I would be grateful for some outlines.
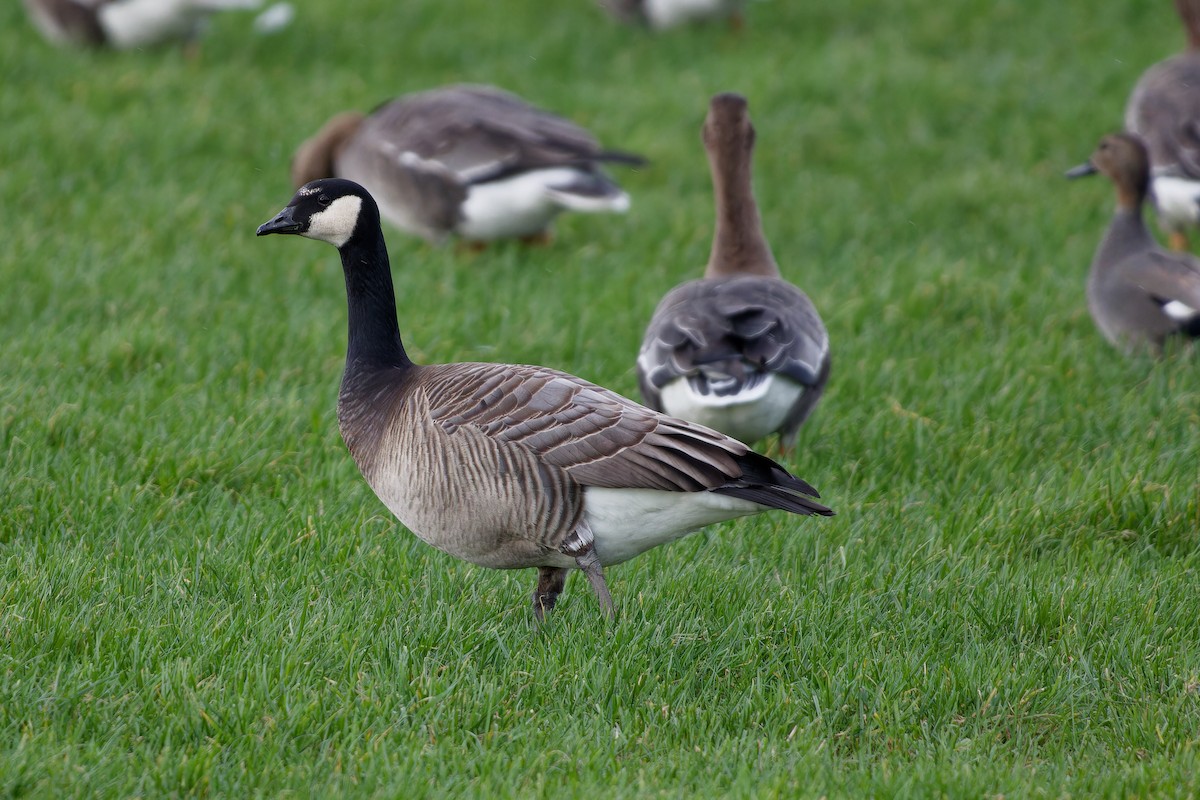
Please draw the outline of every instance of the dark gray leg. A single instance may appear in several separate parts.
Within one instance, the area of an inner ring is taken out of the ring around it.
[[[602,572],[602,567],[593,547],[590,543],[585,550],[576,556],[577,563],[587,578],[598,598],[602,612],[606,618],[611,619],[615,616],[613,601]]]
[[[576,527],[561,545],[561,552],[575,558],[578,565],[589,581],[598,598],[603,614],[611,620],[614,616],[614,608],[612,599],[604,578],[600,561],[595,552],[593,534],[586,520],[582,517]]]
[[[552,610],[559,595],[563,590],[567,573],[567,568],[538,567],[538,583],[532,597],[534,615],[537,621],[542,621],[546,613]]]

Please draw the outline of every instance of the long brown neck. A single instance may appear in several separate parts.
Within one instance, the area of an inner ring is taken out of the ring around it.
[[[330,119],[314,136],[302,143],[294,154],[291,167],[293,185],[299,187],[313,180],[335,176],[337,158],[353,134],[357,132],[365,118],[360,112],[343,112]]]
[[[744,274],[778,277],[780,273],[764,233],[752,186],[752,157],[754,133],[748,122],[741,131],[713,131],[711,125],[706,126],[705,139],[714,189],[716,224],[711,252],[704,277],[720,277]]]
[[[1178,13],[1184,25],[1188,38],[1188,46],[1190,51],[1200,51],[1200,0],[1176,0],[1175,4]]]

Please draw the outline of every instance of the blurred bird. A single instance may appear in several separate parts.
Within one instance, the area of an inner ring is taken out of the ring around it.
[[[338,114],[296,150],[292,163],[292,183],[298,187],[322,177],[343,177],[360,183],[375,197],[384,218],[406,232],[437,242],[454,233],[474,243],[514,237],[533,242],[547,240],[553,220],[563,211],[626,212],[630,203],[628,195],[601,170],[601,163],[644,164],[641,156],[603,149],[588,131],[558,116],[535,107],[514,95],[489,86],[457,85],[402,96],[385,103],[366,116],[355,111]]]
[[[47,40],[60,45],[106,47],[126,49],[150,46],[174,40],[190,43],[195,42],[203,32],[210,15],[221,11],[258,9],[263,0],[23,0],[30,19]],[[260,33],[269,33],[285,25],[291,20],[292,8],[289,3],[277,3],[261,15],[255,26]]]
[[[1185,52],[1154,65],[1141,76],[1128,100],[1125,112],[1125,128],[1143,138],[1148,148],[1153,177],[1151,195],[1160,223],[1168,233],[1171,249],[1188,250],[1188,230],[1200,224],[1200,0],[1176,0],[1175,5],[1188,35],[1188,48]]]
[[[1097,326],[1110,342],[1128,352],[1147,350],[1158,354],[1168,336],[1200,337],[1200,260],[1191,255],[1162,249],[1154,240],[1144,222],[1141,209],[1150,187],[1150,166],[1146,146],[1133,134],[1111,134],[1102,139],[1088,162],[1066,172],[1069,178],[1101,173],[1110,178],[1116,187],[1117,209],[1092,260],[1087,286],[1088,307]]]

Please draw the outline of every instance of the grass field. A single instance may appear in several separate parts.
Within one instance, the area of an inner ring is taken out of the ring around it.
[[[320,796],[633,797],[1196,797],[1200,784],[1200,357],[1183,347],[1159,361],[1123,359],[1099,337],[1085,309],[1083,277],[1113,205],[1108,184],[1061,179],[1119,119],[1126,95],[1143,68],[1184,46],[1169,2],[1117,2],[755,2],[740,36],[715,25],[657,37],[612,25],[585,0],[300,1],[297,22],[275,38],[252,36],[244,15],[220,19],[195,60],[174,49],[119,54],[54,51],[33,33],[16,2],[0,7],[0,287],[0,797]],[[543,630],[530,619],[533,573],[483,571],[437,553],[401,530],[359,477],[338,436],[333,408],[345,345],[345,301],[336,253],[328,246],[252,234],[291,197],[286,168],[293,147],[334,112],[455,80],[496,83],[589,126],[607,145],[647,154],[650,168],[615,173],[635,199],[627,217],[564,217],[551,247],[434,248],[389,230],[402,330],[417,360],[498,360],[552,365],[633,395],[636,346],[660,295],[698,272],[707,255],[713,210],[698,130],[712,92],[746,93],[758,131],[756,193],[783,272],[814,298],[834,341],[834,378],[790,463],[839,513],[830,520],[770,515],[716,527],[607,572],[620,617],[608,626],[578,575]]]

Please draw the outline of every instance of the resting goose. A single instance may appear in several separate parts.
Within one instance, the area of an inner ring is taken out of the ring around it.
[[[660,414],[577,377],[545,367],[482,363],[414,365],[400,339],[390,267],[376,203],[364,188],[345,179],[323,179],[302,186],[281,213],[257,229],[257,234],[294,234],[331,243],[340,251],[348,297],[349,325],[347,358],[338,401],[339,431],[364,477],[379,498],[402,523],[428,544],[471,563],[492,568],[539,568],[533,606],[538,619],[554,605],[570,567],[586,574],[606,615],[612,616],[612,601],[601,570],[708,524],[770,509],[781,509],[800,514],[832,514],[811,486],[738,441],[711,430]]]
[[[172,40],[194,41],[200,34],[210,14],[226,10],[259,8],[262,0],[22,0],[34,25],[53,44],[104,47],[124,49],[148,46]],[[280,9],[291,10],[286,4],[277,4],[268,13],[280,17]]]
[[[337,115],[297,150],[292,163],[293,185],[298,187],[322,177],[340,177],[359,182],[377,199],[383,218],[405,231],[435,242],[453,233],[471,241],[482,242],[504,238],[540,239],[547,236],[554,218],[563,211],[624,212],[629,208],[629,196],[599,168],[603,162],[643,164],[639,156],[601,149],[592,135],[569,121],[531,105],[514,95],[489,86],[457,85],[402,96],[384,104],[366,116],[353,111]]]
[[[778,431],[785,449],[793,444],[798,430],[819,401],[829,376],[831,363],[827,331],[808,296],[783,279],[764,234],[751,183],[752,152],[755,136],[742,95],[721,93],[712,99],[702,134],[711,169],[716,207],[716,224],[712,248],[704,277],[675,287],[660,302],[646,330],[636,365],[644,402],[651,408],[717,429],[737,439],[751,443]]]
[[[643,25],[656,30],[662,30],[689,23],[718,18],[728,18],[732,27],[740,28],[742,24],[742,13],[747,0],[598,0],[600,6],[617,19],[626,23]]]
[[[1200,224],[1200,0],[1176,0],[1176,7],[1188,35],[1188,51],[1154,65],[1141,76],[1128,101],[1125,111],[1125,128],[1142,137],[1148,147],[1153,178],[1151,194],[1160,222],[1168,233],[1170,246],[1177,250],[1188,250],[1187,230]]]
[[[1167,337],[1173,335],[1200,336],[1200,261],[1189,254],[1169,251],[1158,246],[1142,219],[1142,207],[1150,185],[1150,169],[1147,149],[1137,137],[1127,134],[1111,134],[1103,138],[1087,163],[1068,171],[1067,177],[1079,177],[1100,172],[1110,178],[1116,186],[1117,207],[1106,233],[1093,258],[1087,285],[1088,307],[1099,329],[1110,342],[1127,351],[1146,349],[1158,352]]]

